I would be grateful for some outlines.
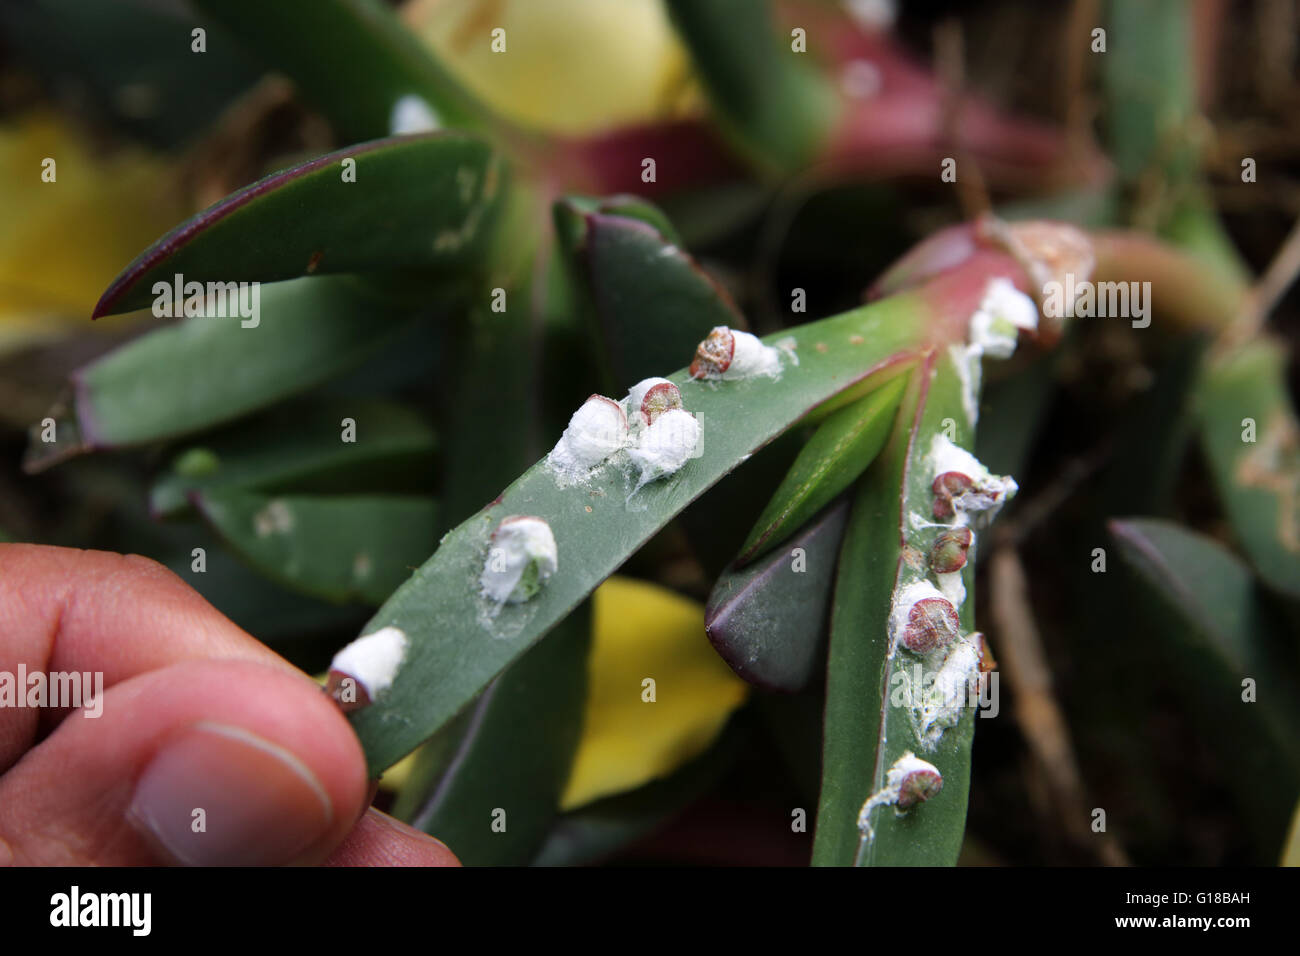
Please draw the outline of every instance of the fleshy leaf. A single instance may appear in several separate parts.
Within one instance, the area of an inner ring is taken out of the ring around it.
[[[181,308],[173,293],[178,274],[188,284],[208,283],[264,282],[335,273],[427,268],[453,275],[478,261],[486,249],[503,193],[505,166],[483,141],[459,133],[433,133],[363,143],[278,172],[235,192],[175,228],[139,255],[113,282],[95,307],[95,317],[164,302],[171,309]],[[193,294],[181,288],[184,300]]]
[[[150,510],[157,516],[171,516],[186,510],[190,493],[205,491],[320,492],[328,490],[342,491],[417,490],[433,487],[434,432],[425,420],[409,408],[393,402],[368,399],[337,399],[299,403],[274,409],[264,420],[239,425],[177,454],[170,467],[150,489]],[[342,441],[344,419],[351,419],[355,429],[354,441]],[[381,478],[401,484],[401,488],[380,488]]]
[[[260,314],[256,326],[244,327],[241,318],[190,318],[139,337],[73,373],[70,407],[52,412],[57,423],[56,442],[32,441],[24,466],[33,471],[77,453],[172,438],[218,425],[305,390],[362,361],[414,322],[410,310],[395,315],[352,276],[312,278],[270,285],[260,290]]]
[[[1300,596],[1300,427],[1285,384],[1285,351],[1270,340],[1256,340],[1223,355],[1211,355],[1203,369],[1196,396],[1201,425],[1201,438],[1221,499],[1241,546],[1263,579],[1273,587],[1293,597]]]
[[[226,617],[310,674],[327,666],[339,640],[351,634],[368,617],[369,609],[359,605],[337,605],[281,586],[237,557],[213,529],[200,520],[158,521],[149,514],[138,478],[138,463],[124,460],[126,456],[103,456],[89,460],[61,476],[74,496],[83,499],[112,492],[116,501],[109,531],[81,542],[84,546],[144,555],[170,569]],[[51,530],[49,544],[69,540],[67,531]]]
[[[1294,795],[1300,786],[1300,750],[1294,730],[1300,723],[1300,693],[1293,676],[1294,635],[1273,615],[1248,566],[1212,539],[1158,519],[1112,520],[1109,525],[1123,559],[1133,572],[1131,601],[1148,640],[1160,642],[1159,666],[1168,667],[1170,682],[1182,695],[1203,738],[1218,751],[1220,783],[1233,794],[1245,818],[1262,862],[1270,862],[1286,829]]]
[[[616,388],[626,388],[645,378],[658,375],[688,356],[714,326],[744,327],[744,321],[726,293],[692,257],[643,219],[599,213],[573,214],[557,211],[557,221],[574,223],[567,229],[579,269],[588,290],[598,336]]]
[[[778,545],[803,525],[807,520],[848,487],[868,466],[883,446],[892,428],[894,415],[902,398],[905,379],[901,377],[882,385],[878,390],[850,405],[835,412],[819,425],[746,539],[737,562],[741,568]]]
[[[754,516],[766,505],[804,445],[804,429],[795,427],[762,449],[745,463],[744,468],[727,476],[682,512],[675,521],[685,535],[691,551],[707,579],[717,581],[735,561],[737,543],[743,541],[752,525]]]
[[[829,82],[815,72],[809,61],[778,36],[769,0],[667,0],[668,9],[690,52],[724,128],[757,166],[783,171],[806,164],[826,140],[838,111],[836,96]]]
[[[465,865],[522,865],[529,862],[543,842],[556,814],[582,728],[584,701],[587,695],[587,658],[591,640],[590,611],[584,603],[557,626],[550,639],[533,647],[491,684],[465,714],[417,752],[411,774],[393,808],[394,814],[443,841]],[[493,827],[498,818],[504,826]]]
[[[1115,161],[1125,178],[1135,180],[1149,164],[1160,163],[1166,177],[1185,178],[1197,162],[1190,125],[1196,109],[1193,71],[1188,61],[1191,43],[1189,6],[1179,0],[1146,0],[1138,3],[1110,0],[1108,7],[1108,39],[1114,46],[1101,60],[1109,108],[1109,136]]]
[[[829,604],[840,544],[850,509],[847,498],[829,507],[822,515],[806,523],[784,548],[741,570],[729,567],[715,584],[706,608],[705,629],[716,651],[742,679],[765,689],[794,693],[807,685],[824,659]]]
[[[908,549],[927,551],[936,529],[912,526],[915,512],[930,520],[932,473],[926,462],[933,436],[942,433],[944,418],[956,423],[955,443],[968,448],[970,438],[962,411],[961,384],[953,365],[943,353],[932,353],[911,377],[889,443],[860,483],[842,550],[833,604],[824,730],[823,779],[814,845],[814,865],[953,865],[964,837],[974,710],[964,707],[957,723],[943,732],[933,751],[920,742],[904,687],[914,685],[921,661],[899,648],[891,658],[887,625],[896,586],[908,566]],[[902,814],[889,805],[878,806],[869,814],[874,836],[867,838],[858,829],[859,812],[871,796],[885,789],[888,769],[908,750],[935,765],[943,779],[942,790],[930,800]],[[959,610],[962,632],[969,633],[973,622],[973,559],[960,571],[968,596]]]
[[[465,90],[381,0],[279,0],[270,4],[254,0],[193,0],[206,18],[224,26],[245,48],[272,67],[289,75],[308,100],[328,115],[345,139],[359,142],[393,133],[394,108],[405,96],[419,99],[440,128],[481,126],[490,121],[487,108]],[[213,37],[209,43],[228,42],[228,37]]]
[[[240,556],[264,574],[287,587],[335,602],[382,603],[436,546],[436,505],[431,499],[408,496],[273,496],[231,491],[195,492],[193,504]]]
[[[526,303],[501,313],[491,310],[486,297],[468,311],[467,321],[455,329],[451,346],[454,357],[444,381],[446,437],[442,480],[445,527],[455,525],[482,507],[491,494],[527,466],[537,452],[539,392],[538,372],[532,360],[534,336],[544,325],[551,306],[552,275],[541,261],[518,276],[500,280],[509,301]]]
[[[225,45],[211,45],[199,56],[193,49],[194,16],[183,4],[158,4],[147,0],[116,0],[112,3],[86,3],[81,0],[28,0],[0,5],[0,32],[14,61],[43,79],[43,86],[65,102],[75,101],[84,114],[111,119],[115,126],[157,147],[176,147],[202,132],[228,104],[257,81],[262,71],[238,50]],[[89,251],[99,245],[80,234],[78,245]],[[64,164],[65,153],[44,153]]]
[[[1240,679],[1249,676],[1257,681],[1258,709],[1269,717],[1267,722],[1282,753],[1288,753],[1293,767],[1300,770],[1300,747],[1295,740],[1295,728],[1300,725],[1300,706],[1275,640],[1276,626],[1259,597],[1250,568],[1214,540],[1165,521],[1135,518],[1111,521],[1109,527],[1119,545],[1122,557],[1175,615],[1176,624],[1166,630],[1177,637],[1181,654],[1207,655],[1213,662],[1213,669],[1225,679],[1223,690],[1234,707],[1240,703]]]
[[[635,195],[621,194],[606,197],[569,196],[556,202],[553,211],[558,233],[562,233],[570,250],[576,250],[585,244],[587,233],[587,215],[612,216],[640,220],[658,231],[667,243],[682,246],[681,237],[667,215],[655,205]]]
[[[574,866],[594,863],[649,835],[683,810],[718,782],[734,763],[745,735],[734,719],[724,729],[714,745],[667,777],[657,779],[634,790],[608,796],[564,813],[559,817],[533,862],[535,866]]]
[[[681,510],[732,469],[832,395],[908,359],[930,313],[924,299],[904,295],[797,329],[790,336],[800,364],[784,361],[779,382],[766,378],[717,384],[691,381],[684,368],[669,376],[681,389],[684,405],[700,422],[703,439],[699,458],[689,459],[675,475],[651,482],[632,495],[636,481],[622,468],[610,464],[589,487],[560,487],[545,461],[531,468],[488,507],[449,533],[436,554],[372,618],[370,630],[390,625],[406,631],[412,644],[406,662],[384,697],[352,716],[373,771],[389,766],[461,711],[499,672],[564,616]],[[479,592],[478,580],[487,554],[489,538],[501,517],[528,514],[548,521],[557,544],[559,568],[537,595],[525,604],[504,606],[494,617]]]

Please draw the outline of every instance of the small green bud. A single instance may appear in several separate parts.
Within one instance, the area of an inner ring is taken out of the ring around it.
[[[173,469],[176,474],[185,478],[200,478],[212,474],[218,470],[220,463],[218,456],[208,448],[196,447],[188,450],[176,458],[173,464]]]

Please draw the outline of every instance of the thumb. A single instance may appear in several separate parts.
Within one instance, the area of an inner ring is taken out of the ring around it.
[[[321,862],[340,843],[364,810],[367,787],[359,744],[339,711],[306,676],[250,660],[183,661],[130,678],[105,690],[100,717],[74,712],[0,779],[0,855],[24,864],[125,865],[170,862],[203,865],[271,865]]]

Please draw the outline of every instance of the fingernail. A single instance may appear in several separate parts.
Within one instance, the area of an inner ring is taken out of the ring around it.
[[[334,817],[329,796],[310,770],[290,752],[243,729],[215,723],[200,722],[163,746],[155,755],[137,783],[127,816],[132,823],[178,863],[201,866],[251,866],[295,863],[325,835]]]

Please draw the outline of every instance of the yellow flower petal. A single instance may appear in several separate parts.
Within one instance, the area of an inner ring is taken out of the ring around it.
[[[1284,844],[1280,865],[1286,867],[1300,867],[1300,803],[1298,803],[1295,810],[1286,840]]]
[[[565,811],[610,794],[632,789],[669,773],[706,749],[717,737],[729,715],[743,702],[749,689],[712,650],[703,629],[703,606],[663,588],[634,579],[613,577],[594,592],[593,645],[589,661],[590,684],[584,715],[584,731],[561,803]],[[645,679],[654,680],[654,702],[643,701]]]
[[[382,773],[379,782],[379,788],[386,791],[399,792],[408,780],[420,750],[418,748]]]
[[[72,328],[93,329],[89,317],[96,301],[113,277],[153,240],[184,218],[186,212],[163,162],[135,150],[100,159],[53,114],[32,113],[11,125],[0,126],[0,183],[5,184],[0,203],[7,213],[0,224],[0,351],[64,335]],[[43,160],[54,159],[55,182],[42,182]]]
[[[580,134],[677,115],[701,101],[690,92],[689,62],[659,0],[440,0],[422,0],[408,7],[407,20],[463,83],[499,113],[522,123],[561,133]],[[505,52],[492,51],[492,30],[505,29]]]

